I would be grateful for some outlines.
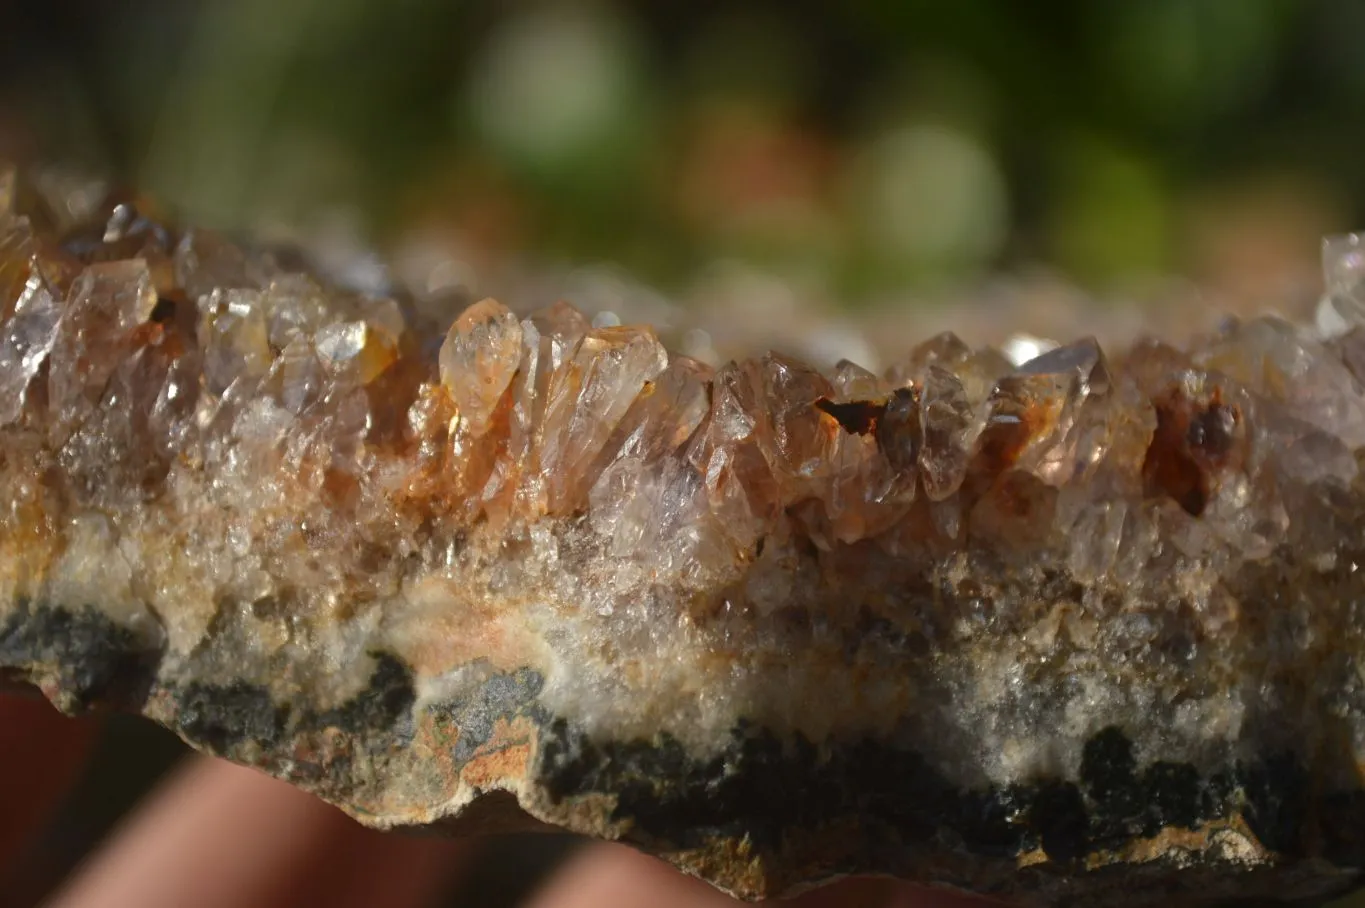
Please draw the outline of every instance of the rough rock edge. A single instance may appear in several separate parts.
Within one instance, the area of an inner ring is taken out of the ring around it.
[[[377,654],[368,689],[337,709],[313,710],[304,702],[281,704],[253,685],[164,684],[157,679],[160,649],[96,612],[24,606],[0,630],[0,662],[10,680],[32,683],[68,713],[103,707],[138,711],[162,722],[196,749],[265,771],[334,803],[366,824],[463,835],[567,828],[629,842],[744,899],[791,895],[844,875],[882,873],[1031,904],[1143,904],[1184,894],[1202,903],[1273,890],[1278,899],[1318,902],[1358,886],[1365,839],[1365,791],[1317,791],[1310,771],[1290,752],[1270,753],[1204,777],[1190,764],[1160,762],[1138,768],[1127,736],[1111,726],[1087,742],[1080,778],[974,791],[957,790],[913,752],[870,740],[829,750],[801,740],[786,746],[761,728],[737,727],[723,756],[698,764],[675,739],[596,744],[535,704],[541,680],[532,672],[498,675],[485,685],[483,702],[429,704],[415,726],[415,694],[407,668],[388,654]],[[381,791],[388,772],[402,769],[413,740],[444,717],[456,720],[460,734],[451,751],[461,781],[458,795],[434,815],[401,817],[366,803],[366,790]]]

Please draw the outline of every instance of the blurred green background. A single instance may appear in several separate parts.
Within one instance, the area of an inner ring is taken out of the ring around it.
[[[1292,295],[1316,280],[1319,237],[1365,221],[1364,4],[1351,0],[1075,0],[1030,3],[922,0],[725,2],[443,3],[426,0],[140,0],[124,3],[57,1],[15,5],[6,21],[0,132],[10,154],[91,164],[158,195],[188,217],[223,225],[308,224],[342,213],[380,244],[418,230],[447,242],[470,268],[487,269],[514,257],[547,262],[608,261],[665,290],[681,287],[717,261],[740,261],[793,286],[850,305],[874,305],[896,295],[976,286],[984,274],[1051,269],[1101,294],[1171,273],[1230,294]]]

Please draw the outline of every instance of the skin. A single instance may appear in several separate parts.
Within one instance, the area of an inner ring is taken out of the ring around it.
[[[251,770],[208,758],[195,758],[163,782],[46,903],[51,908],[169,908],[192,904],[201,908],[268,908],[319,903],[334,908],[420,908],[437,905],[471,867],[469,843],[388,835],[365,829],[337,810],[296,789]],[[41,700],[0,695],[0,790],[0,892],[27,902],[22,893],[25,846],[78,777],[96,727],[91,719],[66,719]],[[601,844],[586,848],[549,879],[529,900],[530,908],[734,908],[741,904],[655,860],[621,846]],[[974,903],[881,880],[850,880],[783,903],[798,908],[936,908]]]

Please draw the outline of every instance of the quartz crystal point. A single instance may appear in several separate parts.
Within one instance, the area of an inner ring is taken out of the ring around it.
[[[1238,323],[1183,350],[1152,341],[1105,352],[1087,339],[1018,365],[945,334],[912,351],[883,377],[846,362],[827,374],[776,352],[718,368],[670,354],[649,327],[596,327],[566,303],[527,315],[484,300],[446,324],[424,324],[400,303],[357,296],[209,234],[157,225],[123,202],[87,224],[20,182],[0,222],[0,676],[33,685],[67,712],[105,705],[145,713],[200,749],[279,775],[375,826],[479,831],[556,826],[634,844],[743,897],[781,896],[848,873],[888,874],[1030,904],[1165,904],[1253,898],[1316,901],[1353,888],[1365,864],[1365,483],[1358,468],[1365,439],[1359,241],[1331,241],[1324,315],[1312,331],[1272,318]]]

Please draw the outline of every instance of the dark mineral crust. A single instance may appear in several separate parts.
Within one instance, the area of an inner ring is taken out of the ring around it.
[[[882,873],[1031,904],[1167,904],[1247,899],[1315,901],[1352,889],[1365,865],[1365,478],[1365,302],[1360,245],[1350,237],[1329,245],[1329,291],[1312,330],[1271,318],[1235,323],[1183,350],[1148,340],[1110,355],[1084,340],[1019,363],[944,334],[911,351],[882,376],[845,362],[826,374],[776,353],[715,368],[668,352],[649,327],[597,327],[565,303],[522,317],[490,299],[432,330],[403,303],[340,290],[212,234],[155,223],[126,202],[67,206],[9,179],[0,206],[0,676],[33,684],[65,711],[112,705],[154,718],[201,750],[260,768],[334,802],[368,825],[472,832],[556,826],[633,844],[742,897],[781,896],[845,874]]]

